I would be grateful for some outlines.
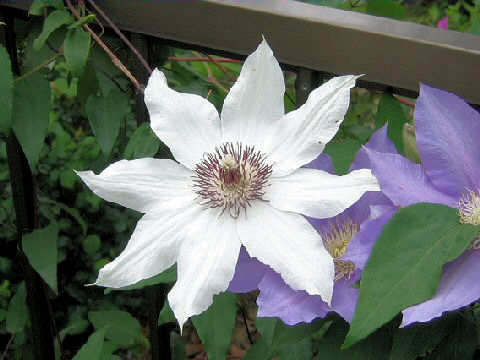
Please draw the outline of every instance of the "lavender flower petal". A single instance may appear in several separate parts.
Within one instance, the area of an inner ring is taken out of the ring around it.
[[[463,100],[453,94],[426,86],[422,84],[415,112],[418,150],[427,175],[439,190],[453,197],[458,199],[466,188],[477,190],[480,186],[480,114],[472,108]]]
[[[259,261],[255,258],[250,257],[246,250],[242,245],[236,266],[234,276],[230,284],[228,290],[237,293],[245,293],[257,289],[258,284],[263,277],[266,271],[270,269],[270,268]]]
[[[480,250],[468,250],[462,256],[445,266],[441,281],[433,298],[422,303],[408,308],[403,311],[403,319],[402,326],[406,326],[416,322],[425,322],[440,316],[445,312],[455,310],[461,307],[466,306],[480,299],[480,283],[479,279],[480,269]]]
[[[422,165],[416,164],[401,156],[396,154],[387,154],[381,153],[365,148],[370,159],[373,173],[379,181],[382,192],[389,197],[396,206],[406,206],[420,202],[428,202],[442,204],[453,207],[457,207],[457,199],[440,192],[433,184],[425,173]]]

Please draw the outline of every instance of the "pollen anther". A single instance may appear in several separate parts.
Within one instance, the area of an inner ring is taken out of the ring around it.
[[[222,208],[222,214],[227,211],[232,217],[237,218],[240,213],[242,208],[246,210],[254,200],[263,200],[262,198],[265,193],[264,189],[272,172],[272,166],[265,162],[266,155],[249,146],[244,146],[239,143],[235,144],[227,142],[221,146],[216,148],[214,153],[205,154],[203,159],[200,163],[196,165],[196,174],[193,179],[195,191],[203,201],[202,204],[213,208]]]
[[[476,226],[480,226],[480,191],[476,192],[469,189],[460,197],[459,203],[459,212],[460,222],[464,224],[470,224]]]

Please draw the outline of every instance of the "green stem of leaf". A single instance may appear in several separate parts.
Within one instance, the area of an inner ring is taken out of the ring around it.
[[[58,59],[61,55],[57,54],[51,58],[48,59],[23,75],[19,77],[17,77],[14,81],[14,83],[16,83],[29,77],[33,75],[52,62]]]

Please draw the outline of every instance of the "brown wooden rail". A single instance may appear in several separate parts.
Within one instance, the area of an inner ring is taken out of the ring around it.
[[[476,104],[480,104],[480,37],[426,26],[350,12],[288,0],[225,0],[169,1],[106,0],[97,3],[122,29],[189,44],[244,55],[251,53],[264,35],[280,61],[287,64],[334,74],[365,74],[364,80],[417,92],[420,81],[455,93]],[[25,8],[31,5],[29,1],[0,1],[1,5]]]

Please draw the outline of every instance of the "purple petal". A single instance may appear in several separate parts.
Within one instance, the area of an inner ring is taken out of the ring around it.
[[[237,262],[234,276],[229,286],[228,290],[235,293],[245,293],[257,289],[259,283],[263,277],[266,271],[270,269],[270,268],[259,261],[255,258],[250,257],[246,250],[242,245],[240,252],[239,258]]]
[[[356,267],[363,270],[368,260],[374,246],[384,227],[397,211],[393,207],[385,213],[376,219],[370,221],[363,226],[361,230],[351,241],[347,249],[346,253],[341,259],[347,261],[352,261]]]
[[[420,95],[416,104],[415,117],[416,136],[420,157],[424,166],[425,172],[438,189],[458,200],[465,189],[477,190],[480,186],[480,114],[472,108],[463,100],[453,94],[423,85],[420,90]]]
[[[451,197],[439,191],[432,183],[425,173],[422,165],[416,164],[401,156],[396,154],[379,153],[367,148],[367,152],[370,159],[373,173],[378,179],[382,192],[389,197],[396,206],[406,206],[420,202],[428,202],[442,204],[457,208],[457,199]]]
[[[328,311],[323,308],[328,305],[322,301],[321,296],[313,296],[309,295],[304,291],[294,291],[284,282],[280,275],[272,270],[268,270],[264,277],[258,286],[260,290],[260,294],[257,299],[258,311],[257,316],[262,317],[279,317],[286,325],[293,325],[302,322],[309,322],[318,317],[325,317]]]
[[[389,153],[396,154],[397,152],[395,146],[392,141],[388,138],[387,133],[387,125],[385,125],[375,132],[370,139],[358,152],[353,163],[352,163],[350,167],[350,171],[365,168],[371,168],[370,164],[370,160],[366,152],[365,148],[366,148],[382,153]]]
[[[331,306],[331,310],[336,312],[347,322],[351,323],[354,314],[359,292],[357,288],[351,287],[361,278],[361,270],[357,269],[354,273],[350,279],[341,279],[335,283]]]
[[[440,316],[445,312],[454,310],[470,304],[480,299],[480,283],[479,279],[480,269],[480,250],[467,250],[462,256],[445,266],[441,281],[433,298],[422,303],[403,310],[403,319],[402,326],[406,326],[414,322],[425,322]]]
[[[334,168],[331,158],[328,154],[325,153],[321,153],[317,158],[313,160],[308,164],[303,166],[305,168],[315,169],[319,170],[323,170],[331,174],[336,174]]]

